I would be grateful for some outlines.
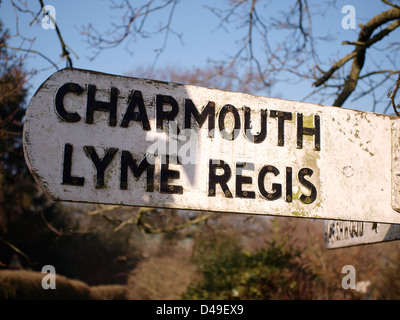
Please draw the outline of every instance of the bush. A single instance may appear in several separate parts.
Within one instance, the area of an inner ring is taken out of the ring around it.
[[[183,299],[244,299],[248,300],[275,299],[312,299],[313,295],[312,281],[315,276],[311,271],[305,259],[300,257],[300,251],[292,246],[271,241],[263,248],[251,253],[242,250],[235,236],[228,233],[216,233],[215,237],[200,235],[196,240],[193,259],[202,275],[204,280],[190,287],[187,292],[183,295]]]

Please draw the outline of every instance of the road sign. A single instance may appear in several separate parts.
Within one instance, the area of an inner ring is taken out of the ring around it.
[[[354,246],[359,245],[390,241],[400,239],[400,225],[396,224],[372,223],[356,221],[348,221],[324,220],[324,237],[325,247],[330,249]]]
[[[27,110],[23,136],[26,161],[35,179],[50,197],[56,200],[239,213],[391,223],[400,223],[399,203],[400,161],[397,157],[399,139],[397,118],[386,115],[277,99],[179,84],[111,75],[76,69],[64,69],[55,73],[46,80],[33,97]]]

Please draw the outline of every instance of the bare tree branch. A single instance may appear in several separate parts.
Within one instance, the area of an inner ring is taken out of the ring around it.
[[[391,100],[392,106],[396,115],[399,116],[400,116],[400,112],[397,110],[400,109],[400,102],[397,106],[395,102],[395,98],[398,88],[399,90],[400,84],[400,74],[396,82],[395,87],[392,93],[390,95],[390,92],[388,96]]]
[[[349,77],[345,83],[343,89],[336,99],[333,105],[336,106],[342,106],[345,101],[354,90],[357,84],[358,78],[365,61],[365,53],[366,49],[374,43],[378,41],[395,29],[400,26],[400,20],[394,22],[371,39],[366,41],[372,33],[374,29],[378,27],[387,21],[393,20],[392,14],[398,19],[400,18],[400,9],[392,9],[391,8],[392,12],[387,12],[382,14],[382,18],[375,22],[368,23],[363,27],[358,40],[365,42],[366,46],[356,46],[356,50],[357,54],[353,61],[353,62]]]
[[[68,67],[72,67],[72,60],[70,56],[70,52],[67,50],[67,46],[62,36],[58,26],[54,18],[49,14],[50,19],[51,19],[54,24],[55,28],[59,41],[61,45],[62,54],[60,55],[65,58],[67,62],[66,66]],[[44,6],[43,0],[39,0],[39,2],[41,6],[42,9]]]
[[[383,74],[387,74],[386,73],[391,75],[395,74],[399,74],[400,72],[399,70],[390,70],[384,69],[386,70],[379,70],[367,73],[359,77],[359,79],[361,79],[369,77],[373,75]]]
[[[0,48],[3,47],[10,48],[8,49],[19,51],[36,54],[38,55],[47,61],[57,70],[59,70],[59,69],[56,63],[54,62],[49,58],[45,55],[39,51],[31,49],[18,48],[4,44],[0,44]]]
[[[61,228],[60,230],[55,227],[52,223],[48,222],[46,218],[45,217],[43,212],[41,212],[41,217],[44,222],[49,229],[54,233],[59,236],[67,236],[77,234],[91,234],[99,231],[103,229],[108,223],[107,221],[95,228],[88,230],[73,230],[63,231]]]
[[[15,1],[11,0],[11,4],[14,10],[16,19],[16,34],[13,36],[22,39],[22,43],[20,47],[8,46],[12,50],[24,52],[28,54],[33,54],[37,55],[41,57],[51,64],[51,66],[58,70],[58,63],[56,63],[41,51],[32,49],[32,46],[36,39],[29,39],[19,32],[19,18],[18,13],[30,14],[34,19],[28,24],[31,25],[37,20],[44,6],[43,0],[38,0],[40,7],[38,12],[32,10],[28,8],[28,3],[24,2],[19,5]],[[70,55],[70,51],[74,54],[77,59],[78,57],[72,50],[65,42],[60,30],[54,18],[49,13],[48,15],[55,27],[56,34],[61,46],[61,58],[66,60],[66,67],[72,67],[72,59]],[[23,45],[27,41],[32,45],[28,48],[24,48]]]
[[[400,14],[400,10],[396,8],[378,14],[365,24],[361,29],[357,42],[351,43],[356,45],[355,50],[338,61],[321,77],[314,82],[314,86],[319,86],[325,83],[333,74],[337,70],[347,62],[353,59],[351,70],[349,76],[345,82],[342,90],[337,97],[333,105],[336,106],[342,106],[351,93],[354,91],[358,81],[360,72],[364,64],[366,49],[382,39],[395,29],[400,26]],[[378,28],[384,24],[392,20],[396,20],[384,29],[371,38],[372,33]]]
[[[395,8],[400,9],[400,6],[397,5],[390,2],[386,0],[381,0],[382,2],[391,6]]]
[[[152,35],[164,33],[164,40],[162,45],[156,49],[156,55],[154,65],[158,58],[164,51],[168,41],[170,34],[173,34],[181,40],[182,36],[173,30],[171,26],[175,10],[178,0],[169,0],[163,1],[149,0],[141,6],[137,7],[133,7],[129,1],[125,0],[119,5],[112,5],[110,9],[119,10],[125,10],[124,14],[118,19],[122,23],[114,24],[102,34],[90,22],[88,26],[81,26],[80,33],[86,37],[86,42],[93,48],[94,53],[91,59],[96,58],[103,50],[117,47],[125,43],[125,49],[132,54],[130,47],[131,43],[136,41],[139,38],[150,38]],[[153,30],[146,28],[149,24],[148,21],[154,14],[170,7],[169,15],[167,21]]]
[[[29,266],[32,266],[32,264],[28,256],[22,251],[17,247],[0,236],[0,241],[2,242],[10,248],[15,252],[22,256],[25,259]]]
[[[202,215],[192,220],[190,220],[185,223],[171,226],[167,226],[163,228],[152,228],[150,225],[146,224],[139,224],[138,226],[143,228],[144,229],[146,233],[157,234],[155,233],[175,232],[181,230],[190,226],[198,224],[212,218],[216,216],[216,213],[210,213]]]

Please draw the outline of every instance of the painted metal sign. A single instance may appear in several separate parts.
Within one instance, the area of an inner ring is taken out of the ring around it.
[[[342,221],[330,220],[328,221],[324,220],[324,237],[325,247],[330,249],[347,247],[396,240],[400,240],[400,225],[395,224],[373,223],[358,221]]]
[[[185,85],[104,74],[80,69],[63,69],[50,76],[37,91],[28,107],[24,129],[24,150],[27,164],[36,180],[49,196],[56,200],[212,211],[392,223],[400,223],[398,196],[400,190],[392,176],[400,173],[400,160],[392,159],[392,150],[398,143],[396,118],[377,114]]]

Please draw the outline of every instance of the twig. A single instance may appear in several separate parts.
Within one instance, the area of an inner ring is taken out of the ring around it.
[[[9,247],[14,251],[23,257],[27,262],[30,267],[32,265],[27,255],[14,245],[6,240],[0,236],[0,241],[7,245]]]
[[[57,24],[56,23],[55,19],[50,14],[48,15],[54,24],[56,32],[60,42],[62,51],[62,55],[67,61],[66,67],[73,67],[72,62],[72,60],[69,54],[71,53],[67,50],[67,46],[66,43],[65,43]],[[43,0],[39,0],[39,2],[41,6],[42,9],[44,6]]]
[[[52,223],[48,222],[44,216],[43,212],[40,213],[43,220],[47,227],[53,232],[59,236],[66,236],[74,234],[89,234],[94,233],[104,228],[108,223],[108,221],[106,221],[101,225],[93,229],[89,230],[71,230],[68,232],[61,231],[54,227]]]
[[[395,8],[400,9],[400,6],[397,5],[390,2],[386,0],[381,0],[382,2]]]
[[[393,91],[394,92],[389,93],[388,96],[391,100],[392,105],[395,113],[397,116],[400,116],[400,112],[396,110],[399,109],[400,109],[400,104],[396,105],[395,101],[395,97],[396,93],[400,86],[400,74],[397,80],[395,87]]]
[[[0,45],[0,49],[1,47],[5,47],[12,50],[22,51],[25,52],[32,53],[36,54],[40,56],[46,60],[51,64],[58,70],[60,70],[59,69],[56,63],[51,60],[46,56],[40,52],[35,50],[30,49],[26,49],[14,47],[7,45],[5,45],[4,43]]]
[[[170,227],[160,228],[159,229],[153,228],[147,224],[141,222],[141,220],[138,221],[138,228],[142,227],[146,233],[152,233],[150,234],[169,232],[175,232],[190,226],[193,225],[197,224],[201,222],[206,221],[211,218],[215,216],[215,213],[208,213],[210,214],[201,215],[201,216],[182,224]]]

